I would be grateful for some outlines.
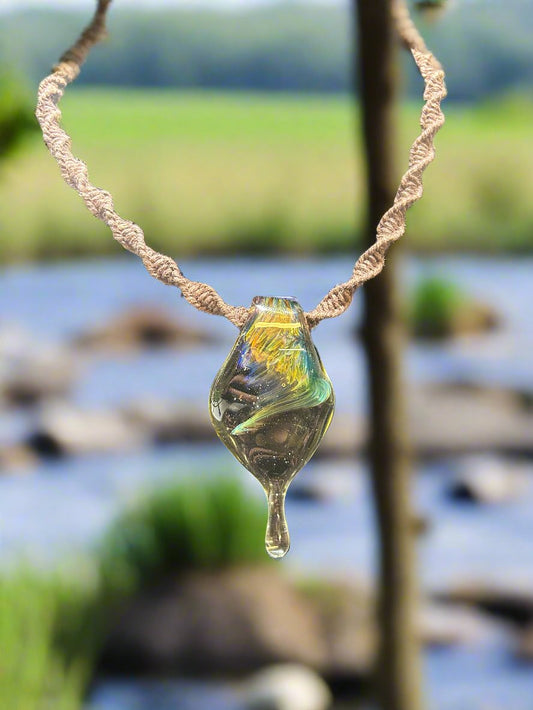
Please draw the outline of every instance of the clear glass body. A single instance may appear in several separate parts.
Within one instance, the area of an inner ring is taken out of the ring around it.
[[[314,345],[301,307],[293,298],[257,297],[253,300],[253,310],[227,359],[214,381],[210,395],[210,415],[217,435],[232,453],[261,483],[268,500],[268,520],[265,546],[271,557],[282,558],[289,549],[290,542],[284,509],[286,491],[292,479],[314,454],[332,419],[334,408],[334,396],[332,386]]]

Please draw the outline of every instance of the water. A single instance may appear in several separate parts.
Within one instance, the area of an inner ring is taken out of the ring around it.
[[[85,359],[72,396],[81,407],[113,407],[144,398],[197,403],[206,402],[211,382],[228,353],[237,331],[228,321],[197,312],[177,296],[177,291],[149,278],[136,259],[113,260],[6,269],[0,276],[0,311],[4,329],[10,324],[26,329],[35,343],[61,343],[135,303],[153,303],[167,308],[192,325],[210,330],[219,339],[210,347],[144,352],[123,356],[104,355]],[[139,496],[146,487],[165,481],[194,466],[204,470],[235,469],[233,459],[221,448],[199,446],[137,451],[129,454],[45,463],[37,468],[35,476],[0,480],[0,555],[25,544],[33,554],[53,555],[58,546],[94,539],[122,505]],[[411,345],[406,363],[413,381],[463,381],[506,385],[533,391],[533,325],[531,259],[506,260],[441,258],[408,263],[404,276],[408,285],[422,274],[444,275],[500,312],[503,327],[491,334],[460,339],[443,345]],[[419,509],[439,521],[423,547],[425,579],[430,585],[455,578],[468,570],[488,575],[494,554],[502,571],[523,571],[525,560],[533,560],[528,540],[532,537],[528,525],[529,493],[518,503],[501,508],[467,510],[448,503],[445,495],[446,479],[452,463],[445,463],[419,478],[416,494]],[[372,572],[371,507],[364,483],[359,488],[359,497],[317,507],[288,504],[294,545],[290,557],[296,564],[321,570],[350,568],[365,574]],[[265,260],[199,261],[183,264],[188,276],[209,280],[232,303],[248,303],[256,293],[285,293],[292,289],[306,309],[311,308],[330,285],[350,272],[351,262],[346,257],[327,260]],[[357,294],[352,309],[343,317],[322,323],[312,334],[336,390],[336,417],[363,412],[365,391],[362,354],[351,338],[360,313],[360,298]],[[31,427],[31,416],[21,411],[0,413],[1,440],[15,440]],[[318,468],[317,475],[351,477],[350,470],[330,473],[330,464],[310,464]],[[317,539],[316,530],[322,530],[323,544]]]
[[[533,674],[528,667],[510,666],[503,651],[498,648],[490,647],[485,649],[440,650],[429,652],[425,661],[428,706],[429,710],[531,710],[533,694]],[[109,679],[97,684],[86,710],[246,710],[241,694],[235,686],[225,683],[192,682],[188,680],[168,681],[123,681]],[[361,706],[350,703],[336,705],[332,710],[373,710],[368,705]]]
[[[89,405],[112,404],[147,394],[199,401],[206,401],[207,390],[236,336],[236,329],[224,319],[197,312],[179,297],[177,291],[149,278],[137,260],[128,257],[118,260],[6,269],[0,276],[0,311],[3,326],[20,324],[29,330],[37,342],[58,341],[99,324],[126,307],[141,303],[155,303],[178,313],[183,321],[206,330],[219,338],[219,344],[210,349],[147,353],[125,358],[107,358],[88,363],[75,395],[78,402]],[[533,309],[529,308],[533,289],[530,277],[533,259],[489,260],[476,257],[427,259],[410,262],[405,269],[405,280],[408,286],[420,275],[439,274],[454,281],[496,309],[501,314],[504,327],[489,336],[465,338],[446,345],[412,345],[407,362],[411,376],[419,380],[445,380],[462,379],[482,384],[495,383],[533,390]],[[351,269],[351,259],[337,258],[326,260],[195,261],[182,266],[190,278],[209,280],[231,304],[249,304],[254,295],[293,292],[305,310],[312,308],[332,285],[347,276]],[[338,407],[345,410],[363,406],[364,386],[361,350],[353,346],[350,336],[360,317],[361,295],[357,293],[350,311],[341,318],[323,322],[312,334],[336,389]],[[135,393],[131,387],[132,378],[136,382]]]
[[[149,278],[136,259],[6,269],[0,276],[0,331],[8,326],[25,328],[35,343],[61,343],[134,303],[151,303],[166,307],[190,324],[211,331],[218,339],[211,347],[85,358],[72,396],[83,407],[114,407],[146,397],[195,403],[206,401],[210,385],[238,332],[225,320],[198,313],[177,296],[177,292]],[[46,463],[37,466],[32,475],[0,479],[0,560],[5,562],[22,554],[45,565],[92,545],[122,508],[141,497],[146,489],[159,486],[194,468],[206,475],[240,468],[230,455],[218,446],[178,446]],[[440,258],[409,263],[404,271],[407,284],[422,274],[443,274],[498,310],[503,327],[491,334],[460,339],[443,345],[411,345],[406,362],[411,382],[466,382],[506,386],[533,392],[533,288],[531,259],[507,260]],[[466,578],[513,579],[533,586],[533,493],[531,485],[519,501],[492,507],[458,506],[446,496],[454,461],[442,461],[420,469],[414,492],[416,507],[432,524],[420,547],[421,574],[426,588],[440,588]],[[321,575],[369,577],[374,573],[375,549],[371,500],[361,466],[318,461],[310,464],[307,475],[339,486],[340,493],[321,505],[288,500],[287,513],[291,528],[292,550],[284,564]],[[533,696],[532,675],[528,670],[511,663],[509,651],[499,642],[482,648],[435,650],[426,657],[430,691],[434,710],[530,710]],[[331,285],[347,276],[352,266],[348,258],[325,260],[196,261],[183,265],[189,277],[210,281],[230,303],[250,303],[252,296],[292,292],[307,310],[313,307]],[[139,684],[129,682],[98,685],[91,702],[91,710],[183,710],[194,709],[239,710],[238,697],[230,686],[187,683]],[[362,305],[358,294],[348,315],[317,327],[313,335],[337,394],[337,416],[364,412],[365,384],[361,349],[351,341]],[[31,413],[4,411],[0,413],[0,442],[15,441],[32,428]],[[260,495],[259,484],[243,472],[247,484]]]
[[[88,705],[87,710],[244,710],[236,692],[229,686],[219,683],[193,682],[184,679],[179,682],[165,681],[120,681],[110,680],[103,683],[97,684]]]

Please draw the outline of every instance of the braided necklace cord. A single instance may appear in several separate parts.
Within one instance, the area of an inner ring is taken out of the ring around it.
[[[71,139],[61,126],[61,112],[58,106],[67,86],[75,80],[91,48],[106,36],[105,19],[111,0],[98,0],[95,16],[74,45],[64,53],[50,75],[43,79],[39,86],[36,113],[47,147],[59,166],[65,182],[80,195],[91,213],[109,227],[115,239],[126,249],[140,257],[149,273],[164,284],[176,286],[189,303],[201,311],[225,317],[238,327],[242,327],[248,316],[250,309],[230,305],[208,284],[188,279],[173,259],[154,250],[146,244],[143,231],[138,225],[121,217],[115,210],[111,193],[91,184],[85,163],[73,155]],[[350,279],[333,287],[312,311],[305,314],[309,327],[313,328],[324,319],[341,315],[349,306],[357,288],[381,272],[384,266],[386,253],[390,246],[404,234],[406,226],[406,212],[423,194],[422,174],[435,157],[434,137],[445,121],[440,105],[446,94],[443,70],[438,61],[428,49],[410,18],[405,0],[393,0],[393,11],[398,33],[405,47],[410,50],[425,83],[424,100],[420,121],[422,130],[410,149],[409,166],[402,178],[392,206],[382,217],[377,227],[376,242],[357,259]]]

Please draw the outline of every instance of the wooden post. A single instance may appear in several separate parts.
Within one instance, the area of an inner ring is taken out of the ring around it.
[[[397,289],[397,249],[393,247],[382,274],[366,284],[362,336],[368,367],[370,433],[369,459],[376,512],[379,553],[378,600],[378,622],[380,638],[376,678],[376,695],[381,710],[422,710],[420,651],[416,630],[418,594],[415,559],[415,535],[410,499],[411,466],[406,427],[406,401],[402,368],[404,337],[400,298]],[[357,57],[367,175],[367,213],[366,242],[369,246],[375,240],[377,223],[392,203],[396,188],[394,115],[397,81],[396,40],[391,11],[391,0],[354,0],[359,38]]]

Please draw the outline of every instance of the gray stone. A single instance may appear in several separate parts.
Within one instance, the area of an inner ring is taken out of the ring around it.
[[[459,385],[444,384],[412,388],[409,405],[410,423],[415,451],[422,456],[442,456],[456,454],[476,454],[481,452],[518,453],[528,455],[533,453],[533,413],[524,408],[517,393],[509,390],[495,390]]]
[[[29,406],[51,398],[63,398],[68,394],[82,364],[68,349],[60,346],[37,343],[26,333],[16,330],[3,330],[0,334],[0,396],[8,405]]]
[[[327,463],[316,463],[294,479],[288,491],[288,499],[307,502],[321,502],[354,500],[361,492],[363,469],[361,462],[337,462],[333,468]]]
[[[430,602],[422,605],[419,616],[419,632],[422,643],[427,647],[473,646],[487,642],[502,631],[501,626],[497,625],[493,619],[482,613],[465,605],[441,604]]]
[[[118,412],[102,410],[83,410],[67,404],[54,403],[43,408],[34,432],[28,437],[26,444],[36,453],[44,457],[75,456],[99,453],[109,453],[134,449],[145,443],[144,435],[141,429],[135,427]]]
[[[366,583],[351,581],[332,581],[324,583],[307,583],[303,588],[307,597],[312,603],[317,612],[327,649],[325,664],[320,669],[326,679],[335,687],[357,687],[367,682],[374,662],[377,641],[375,626],[373,592]]]
[[[153,348],[187,346],[205,343],[213,340],[212,335],[181,322],[160,307],[138,306],[130,308],[110,319],[107,323],[79,335],[74,340],[74,344],[81,348],[92,348],[116,350],[120,351],[143,348]]]
[[[519,463],[485,455],[469,457],[457,463],[457,471],[451,484],[449,493],[452,499],[487,504],[502,503],[518,499],[527,493],[533,468],[530,464]]]
[[[165,582],[128,603],[119,615],[107,642],[102,660],[102,670],[111,673],[146,673],[211,674],[215,673],[238,674],[256,670],[267,665],[288,662],[317,667],[324,666],[327,650],[316,614],[309,603],[273,570],[258,568],[196,573]]]
[[[216,435],[210,422],[206,406],[201,406],[197,403],[182,402],[178,403],[155,399],[147,399],[135,402],[123,409],[125,417],[134,426],[145,432],[147,437],[156,444],[167,443],[196,442],[216,441]]]
[[[499,618],[519,626],[526,626],[533,622],[533,586],[526,580],[508,578],[497,583],[483,582],[465,582],[435,595],[436,600],[454,604],[474,606]]]

